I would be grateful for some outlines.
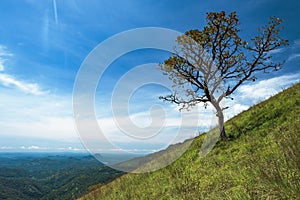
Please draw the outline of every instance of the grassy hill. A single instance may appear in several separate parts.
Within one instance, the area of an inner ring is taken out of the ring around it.
[[[226,123],[226,129],[231,138],[229,142],[219,142],[211,152],[204,158],[199,158],[199,149],[204,139],[205,135],[200,136],[194,139],[188,151],[175,162],[167,167],[154,172],[139,174],[126,174],[107,184],[95,186],[93,191],[92,191],[80,199],[156,199],[178,199],[182,200],[201,199],[300,199],[300,88],[300,84],[298,84],[257,105],[233,118]],[[174,146],[163,153],[156,154],[158,158],[164,154],[171,154],[177,146]]]

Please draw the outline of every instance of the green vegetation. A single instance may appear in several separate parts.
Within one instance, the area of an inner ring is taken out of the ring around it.
[[[205,135],[195,138],[188,151],[176,161],[167,167],[157,171],[141,174],[126,174],[107,184],[95,186],[91,192],[80,199],[180,199],[188,200],[195,199],[300,199],[300,84],[298,84],[257,105],[226,122],[227,132],[230,139],[228,142],[220,141],[210,153],[204,158],[199,158],[199,149],[204,139]],[[172,153],[176,146],[173,147],[161,153],[155,154],[158,158]]]
[[[92,185],[109,181],[123,173],[104,166],[91,156],[83,155],[54,155],[48,156],[42,153],[38,155],[31,153],[24,153],[21,155],[14,153],[2,153],[0,156],[0,199],[7,199],[16,200],[20,199],[24,200],[39,199],[60,199],[64,200],[69,199],[74,199],[87,192]]]

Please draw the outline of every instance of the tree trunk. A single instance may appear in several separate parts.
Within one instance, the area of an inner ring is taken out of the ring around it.
[[[224,117],[223,112],[224,111],[220,110],[217,115],[218,117],[218,123],[220,134],[222,140],[227,140],[227,136],[225,130],[224,121]]]
[[[224,116],[223,111],[220,106],[216,103],[214,104],[213,104],[216,109],[217,113],[216,115],[218,118],[218,125],[220,133],[220,136],[222,140],[227,140],[227,136],[225,131],[224,120]]]

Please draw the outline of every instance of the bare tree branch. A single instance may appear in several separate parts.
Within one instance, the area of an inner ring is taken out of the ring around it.
[[[234,93],[239,86],[248,80],[255,80],[255,73],[260,71],[267,72],[280,69],[284,62],[275,63],[270,60],[271,56],[269,52],[275,49],[288,44],[288,41],[280,37],[279,33],[282,29],[281,24],[282,20],[272,16],[268,24],[259,29],[261,34],[252,38],[250,44],[239,36],[240,29],[238,27],[240,23],[235,12],[229,13],[227,16],[223,10],[222,12],[212,12],[207,14],[207,25],[201,30],[192,30],[188,31],[183,35],[177,38],[178,45],[175,49],[175,53],[162,64],[160,66],[163,71],[174,83],[174,93],[160,98],[165,101],[171,102],[181,106],[181,109],[188,109],[202,102],[206,106],[209,101],[216,109],[219,120],[220,127],[223,127],[220,131],[222,137],[226,137],[223,125],[224,121],[223,110],[229,107],[220,108],[220,103],[223,99]],[[183,89],[186,83],[191,85],[193,89]],[[176,90],[185,90],[180,92]]]

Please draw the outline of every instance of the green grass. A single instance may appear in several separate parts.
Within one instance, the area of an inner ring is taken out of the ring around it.
[[[140,199],[144,200],[169,199],[187,200],[196,199],[300,199],[300,84],[298,84],[257,105],[226,122],[226,130],[231,139],[227,142],[218,142],[214,149],[204,158],[199,158],[199,150],[204,139],[205,135],[195,138],[188,150],[176,161],[167,167],[157,171],[141,174],[126,174],[105,185],[99,185],[94,187],[93,191],[82,197],[82,199]],[[172,153],[173,146],[171,150],[167,150],[157,156],[158,157]]]

